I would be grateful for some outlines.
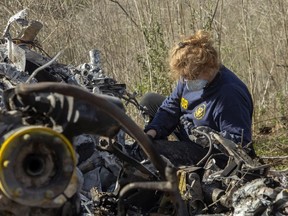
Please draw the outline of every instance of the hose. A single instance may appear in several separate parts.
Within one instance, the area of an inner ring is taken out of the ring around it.
[[[209,149],[205,156],[195,165],[199,166],[208,159],[208,158],[211,154],[212,153],[213,145],[212,141],[209,135],[206,133],[196,129],[194,129],[194,131],[202,135],[203,135],[208,139],[209,143]]]
[[[149,158],[155,167],[159,172],[162,179],[165,179],[165,170],[166,164],[156,151],[153,146],[152,142],[149,140],[147,136],[142,130],[125,112],[105,98],[100,95],[92,94],[86,90],[77,86],[62,83],[46,82],[40,82],[42,83],[28,84],[20,84],[15,87],[15,93],[21,95],[25,95],[40,92],[54,92],[65,95],[74,97],[76,99],[82,100],[101,110],[106,113],[119,122],[119,123],[138,143]]]

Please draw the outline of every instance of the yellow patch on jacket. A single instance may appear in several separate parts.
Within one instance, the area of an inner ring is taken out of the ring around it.
[[[181,100],[181,106],[183,109],[187,109],[188,107],[188,100],[186,100],[186,99],[182,97]]]
[[[206,104],[202,104],[200,105],[195,108],[194,117],[197,119],[202,119],[204,116],[206,112]]]

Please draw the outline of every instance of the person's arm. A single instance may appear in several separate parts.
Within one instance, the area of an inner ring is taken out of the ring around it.
[[[183,89],[183,84],[179,82],[178,83],[176,87],[169,97],[166,98],[158,110],[154,118],[151,123],[146,126],[144,130],[146,133],[154,138],[158,139],[165,138],[171,134],[174,130],[178,124],[181,113],[180,102]]]
[[[244,146],[250,142],[252,138],[252,129],[251,131],[252,119],[253,107],[252,100],[249,93],[244,90],[245,89],[234,88],[230,86],[230,87],[224,90],[222,96],[220,97],[215,110],[215,120],[221,133],[224,137],[233,141],[238,144],[240,143]]]

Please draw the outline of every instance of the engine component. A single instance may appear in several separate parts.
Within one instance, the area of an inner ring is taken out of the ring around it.
[[[85,133],[91,133],[109,137],[115,136],[120,128],[119,124],[112,118],[104,113],[99,107],[90,104],[88,98],[94,96],[85,90],[75,86],[71,86],[63,84],[47,83],[42,82],[37,84],[23,86],[18,89],[18,87],[13,89],[6,90],[4,93],[5,100],[4,101],[5,105],[8,110],[21,110],[25,113],[32,113],[36,115],[40,115],[51,121],[51,127],[58,129],[65,134],[70,137]],[[123,108],[121,101],[114,97],[110,97],[105,95],[97,95],[98,101],[103,100],[103,103],[110,107],[116,106],[120,109]],[[82,92],[88,93],[89,95],[86,100],[73,94],[74,90],[76,93],[78,88]],[[55,85],[58,86],[59,90],[51,90],[49,89]],[[32,93],[28,90],[30,87],[35,88]],[[63,94],[56,93],[58,91]],[[29,88],[25,90],[27,86]]]
[[[152,143],[139,127],[125,114],[121,99],[136,106],[144,116],[151,115],[145,108],[145,101],[139,104],[136,99],[136,94],[129,94],[126,90],[126,86],[105,75],[101,67],[99,50],[94,49],[89,52],[90,62],[81,64],[78,67],[56,63],[57,54],[53,59],[43,50],[35,38],[43,25],[39,22],[26,20],[27,10],[23,10],[9,19],[0,43],[0,91],[5,93],[0,98],[0,215],[21,215],[25,216],[40,215],[46,216],[55,215],[63,216],[96,215],[196,215],[207,213],[214,215],[232,214],[237,215],[287,215],[287,177],[283,178],[283,182],[274,180],[266,174],[270,165],[264,165],[252,157],[243,149],[207,127],[193,131],[203,137],[203,146],[209,148],[205,155],[200,154],[195,167],[192,162],[182,163],[195,152],[186,151],[188,143],[178,146],[177,151],[169,151],[168,145],[157,145],[157,141]],[[134,144],[145,153],[145,160],[134,157],[127,152]],[[9,31],[11,25],[16,22],[22,28],[18,36],[12,37]],[[126,150],[127,144],[126,133],[136,140]],[[229,160],[220,165],[216,157],[226,155]],[[77,157],[74,148],[81,154]],[[169,154],[160,155],[161,151]],[[28,85],[20,83],[32,82]],[[98,137],[105,136],[105,140]],[[195,128],[188,124],[190,129]],[[41,51],[40,55],[36,50]]]
[[[76,171],[76,156],[72,144],[62,135],[49,128],[36,126],[18,128],[3,136],[4,141],[0,149],[0,162],[1,166],[0,177],[0,189],[7,197],[16,202],[25,206],[59,207],[75,194],[78,188],[78,179]]]

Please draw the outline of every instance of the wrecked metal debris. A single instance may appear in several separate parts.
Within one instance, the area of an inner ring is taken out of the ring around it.
[[[28,8],[9,18],[0,43],[0,89],[2,93],[0,100],[0,137],[1,141],[0,152],[0,214],[7,215],[84,215],[212,215],[216,216],[225,215],[288,215],[287,175],[280,172],[271,173],[269,164],[264,164],[257,158],[252,158],[239,146],[214,132],[195,129],[190,133],[204,135],[208,141],[205,145],[210,148],[217,148],[229,155],[229,160],[225,166],[220,168],[215,161],[217,156],[208,151],[207,155],[195,165],[177,166],[180,157],[170,157],[159,155],[155,147],[157,143],[152,143],[138,126],[125,112],[124,108],[128,103],[132,104],[145,116],[146,109],[137,102],[135,93],[131,94],[126,91],[126,86],[105,75],[101,65],[99,50],[94,49],[89,52],[90,62],[75,66],[58,63],[57,59],[58,55],[52,58],[46,54],[35,40],[43,25],[38,21],[27,19]],[[15,37],[10,32],[10,26],[16,23],[22,28],[21,34]]]

